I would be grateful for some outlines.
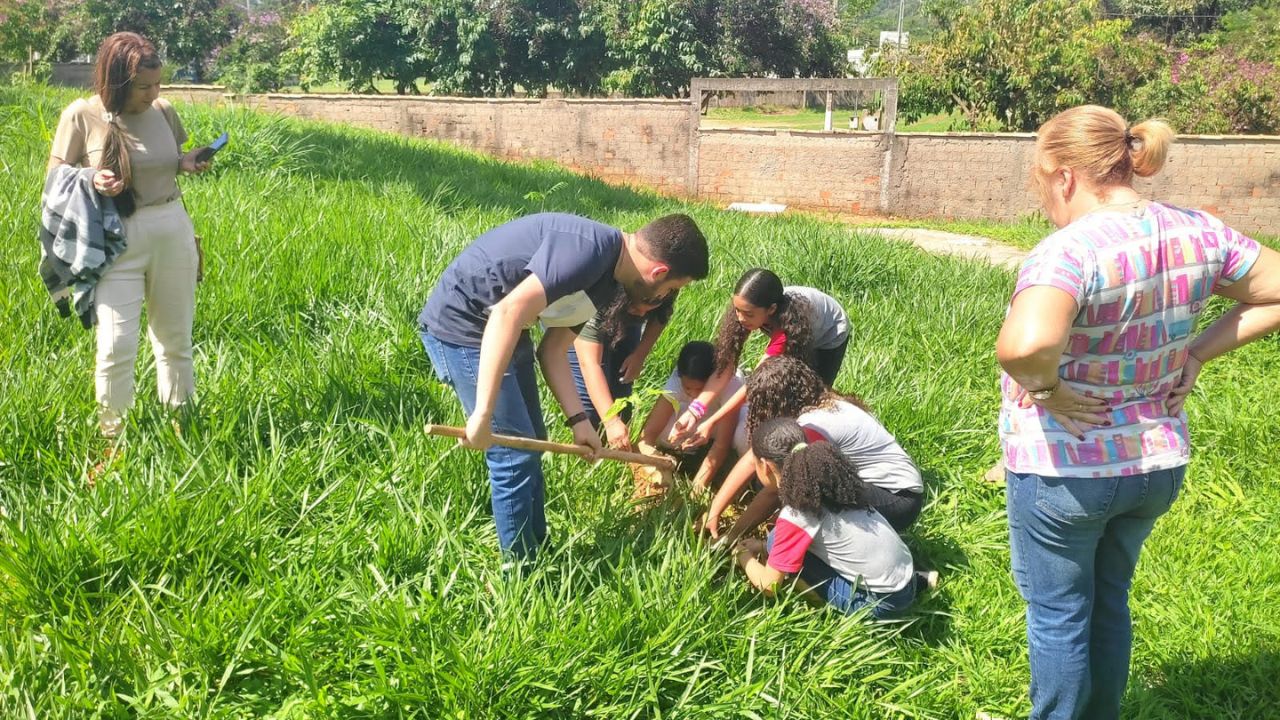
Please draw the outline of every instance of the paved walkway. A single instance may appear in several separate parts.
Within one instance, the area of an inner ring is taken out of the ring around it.
[[[1020,266],[1027,253],[1027,251],[983,237],[933,230],[913,228],[895,228],[855,227],[854,232],[875,234],[893,239],[909,242],[928,252],[984,260],[992,264],[1016,271]]]

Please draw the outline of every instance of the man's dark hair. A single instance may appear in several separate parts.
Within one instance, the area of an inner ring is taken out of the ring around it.
[[[709,274],[709,254],[706,239],[692,218],[683,214],[670,214],[652,221],[636,232],[645,253],[650,259],[667,265],[670,269],[670,277],[702,280]]]
[[[679,377],[704,382],[710,378],[714,370],[714,347],[711,343],[704,341],[690,341],[684,345],[679,354],[676,365],[676,370]]]

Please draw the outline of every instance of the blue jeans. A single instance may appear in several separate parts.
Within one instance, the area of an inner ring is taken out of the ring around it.
[[[491,503],[500,546],[505,553],[518,558],[534,559],[538,547],[546,540],[545,488],[539,453],[492,445],[485,453],[491,491]],[[544,439],[547,435],[540,406],[534,361],[534,348],[526,332],[517,343],[511,360],[502,377],[491,424],[494,433]],[[419,334],[438,378],[453,388],[468,416],[475,410],[480,349],[443,342],[425,330]]]
[[[1007,472],[1007,505],[1013,577],[1027,605],[1027,633],[1030,656],[1032,719],[1108,720],[1119,717],[1120,703],[1127,681],[1132,640],[1128,593],[1143,542],[1148,537],[1157,518],[1170,509],[1183,483],[1185,467],[1132,476],[1103,478],[1060,478]]]
[[[620,381],[622,363],[638,346],[643,330],[643,324],[632,324],[625,329],[623,338],[615,345],[604,343],[602,358],[602,367],[614,400],[631,396],[633,384]],[[571,347],[568,353],[568,359],[578,395],[592,425],[598,430],[602,424],[602,419],[590,399],[575,350]],[[628,405],[620,414],[624,422],[630,422],[632,408]]]
[[[822,598],[830,605],[844,614],[852,614],[861,609],[870,606],[871,615],[877,619],[887,619],[909,608],[918,592],[918,581],[915,577],[903,588],[892,593],[883,594],[870,591],[855,580],[851,580],[841,575],[827,563],[812,553],[806,553],[799,576],[810,588],[812,592]],[[771,552],[776,531],[770,531],[766,541],[766,549]]]

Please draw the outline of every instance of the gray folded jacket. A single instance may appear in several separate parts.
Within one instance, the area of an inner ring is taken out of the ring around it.
[[[100,194],[93,187],[94,168],[79,168],[64,164],[51,169],[46,178],[41,203],[41,222],[39,237],[41,245],[40,276],[62,316],[67,318],[73,311],[85,329],[95,325],[94,300],[96,285],[104,272],[126,248],[124,226],[113,199]]]

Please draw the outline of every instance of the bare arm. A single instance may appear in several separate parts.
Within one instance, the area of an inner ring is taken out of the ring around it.
[[[1085,396],[1060,379],[1059,369],[1075,318],[1079,310],[1074,298],[1063,290],[1048,286],[1034,286],[1025,289],[1015,296],[998,337],[996,350],[998,361],[1013,380],[1027,391],[1054,390],[1049,399],[1034,401],[1028,396],[1023,399],[1024,405],[1034,402],[1049,412],[1062,427],[1081,440],[1087,430],[1108,422],[1105,399]]]
[[[997,339],[997,359],[1007,373],[1024,388],[1033,391],[1051,387],[1059,381],[1058,371],[1078,309],[1075,300],[1066,291],[1046,286],[1038,286],[1025,289],[1015,297]]]
[[[1263,246],[1257,261],[1244,278],[1220,290],[1218,295],[1238,301],[1237,305],[1199,334],[1190,345],[1191,352],[1201,363],[1205,363],[1280,329],[1280,253]]]
[[[467,445],[481,449],[487,448],[492,442],[491,422],[502,377],[510,363],[514,348],[524,328],[530,326],[547,306],[545,291],[539,279],[531,274],[518,284],[511,292],[492,307],[482,337],[477,383],[475,408],[467,422]]]
[[[715,427],[712,445],[695,476],[693,483],[694,492],[700,494],[707,489],[732,448],[734,433],[737,429],[738,413],[726,417]]]
[[[703,390],[693,402],[702,402],[704,407],[709,407],[728,384],[736,371],[734,367],[731,367],[713,374],[708,380]],[[682,444],[693,432],[696,428],[700,419],[692,410],[686,409],[679,417],[672,431],[672,437],[667,439],[674,445]]]
[[[543,376],[566,416],[571,417],[584,411],[577,393],[567,355],[568,350],[576,336],[573,330],[563,327],[547,328],[537,352]],[[602,446],[594,428],[587,421],[583,420],[572,426],[575,443],[598,449]]]
[[[603,347],[601,343],[585,339],[579,336],[572,340],[572,346],[577,356],[580,370],[590,399],[598,416],[603,419],[614,402],[603,366]]]
[[[744,543],[737,549],[735,554],[738,565],[742,568],[750,584],[769,597],[773,597],[779,584],[783,581],[785,576],[779,571],[765,563],[761,563],[758,557],[762,550],[758,541],[752,543]]]
[[[579,367],[591,402],[606,431],[610,446],[626,450],[631,450],[630,432],[622,417],[617,415],[610,418],[606,418],[615,401],[603,365],[604,348],[600,342],[588,340],[579,336],[572,343],[578,358]]]
[[[647,322],[638,346],[622,362],[620,368],[622,383],[632,383],[641,374],[645,362],[665,328],[665,324],[657,322]]]
[[[754,498],[726,535],[726,542],[733,543],[752,531],[781,509],[781,504],[776,489],[765,486]]]
[[[737,496],[741,493],[742,489],[755,474],[755,455],[749,451],[739,459],[712,500],[705,522],[706,528],[713,538],[719,538],[718,523],[720,517]]]
[[[735,422],[738,413],[745,402],[747,393],[745,385],[742,385],[730,398],[726,400],[720,408],[708,418],[702,421],[698,426],[696,432],[696,437],[705,442],[704,438],[709,437],[714,427],[719,423],[723,423],[732,418]]]
[[[1263,246],[1255,264],[1241,280],[1218,291],[1218,295],[1236,300],[1238,304],[1200,333],[1190,344],[1188,357],[1178,384],[1170,393],[1166,407],[1172,416],[1181,412],[1204,364],[1280,329],[1280,253]]]
[[[649,445],[657,446],[662,432],[674,413],[671,403],[664,399],[659,399],[650,412],[642,431],[641,440]]]

